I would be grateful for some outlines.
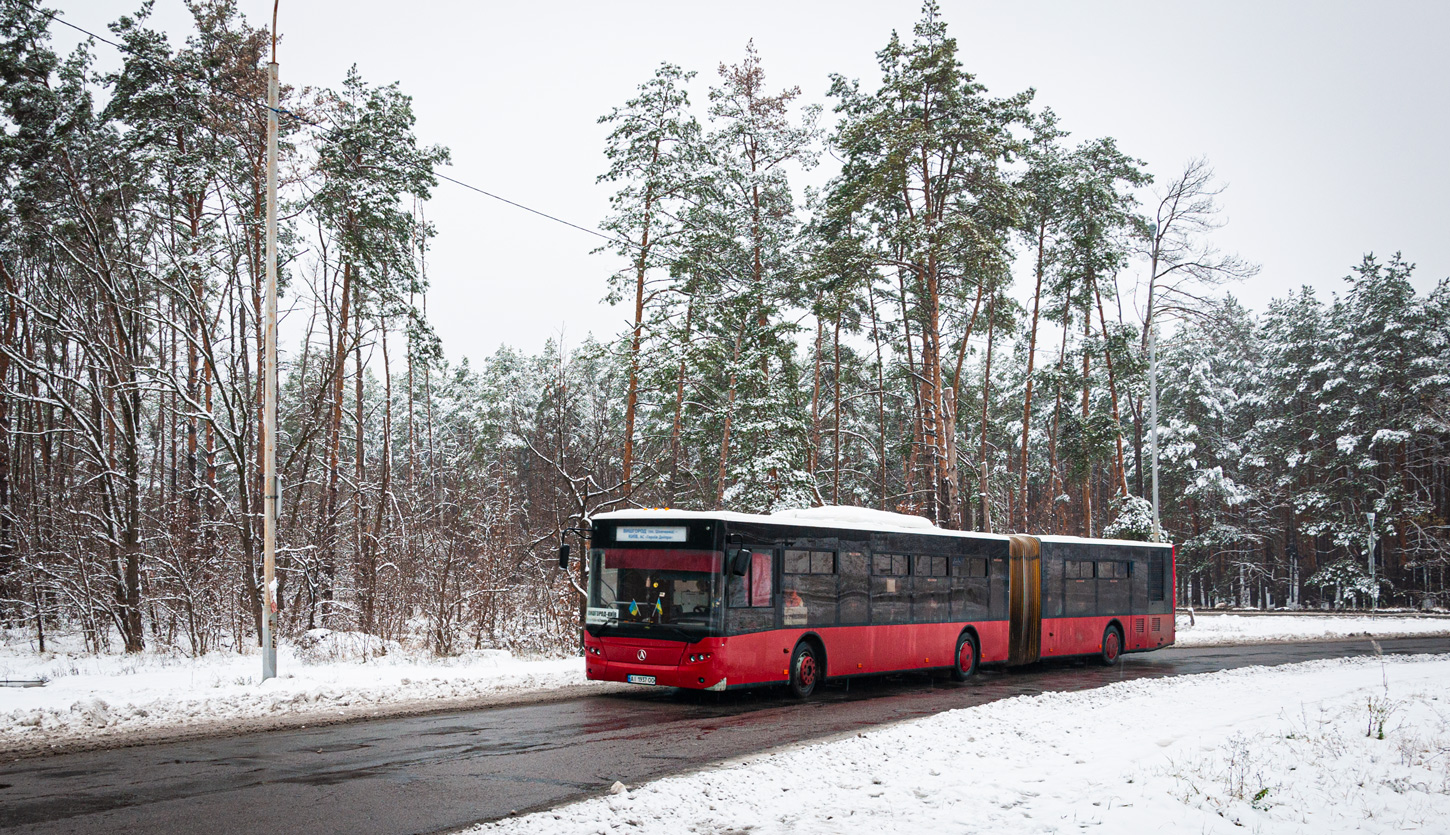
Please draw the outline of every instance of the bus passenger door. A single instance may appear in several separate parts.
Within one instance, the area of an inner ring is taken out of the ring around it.
[[[1041,648],[1041,578],[1040,541],[1034,537],[1023,535],[1014,535],[1010,537],[1008,594],[1009,598],[1009,665],[1020,665],[1033,663],[1039,659]]]

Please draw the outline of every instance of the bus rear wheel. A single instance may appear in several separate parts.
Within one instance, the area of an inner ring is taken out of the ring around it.
[[[809,643],[801,642],[796,647],[791,657],[789,684],[790,693],[797,699],[807,699],[815,690],[821,678],[821,673],[815,651]]]
[[[976,644],[971,635],[964,632],[958,639],[954,665],[952,669],[952,679],[959,682],[967,680],[975,672],[978,661],[978,654]]]
[[[1121,634],[1116,626],[1109,626],[1104,632],[1100,659],[1102,664],[1106,666],[1112,666],[1116,664],[1121,656],[1122,646],[1122,639]]]

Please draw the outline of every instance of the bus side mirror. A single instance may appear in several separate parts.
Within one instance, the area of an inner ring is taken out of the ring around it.
[[[561,570],[567,570],[569,564],[570,552],[570,546],[567,544],[560,544],[558,560],[558,565]]]
[[[731,560],[731,572],[734,576],[743,577],[747,574],[749,569],[752,553],[748,548],[740,548]]]

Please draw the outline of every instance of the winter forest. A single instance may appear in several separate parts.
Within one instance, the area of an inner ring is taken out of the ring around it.
[[[278,575],[283,635],[324,626],[414,642],[442,655],[479,647],[566,653],[578,644],[578,580],[557,568],[556,551],[593,513],[634,506],[763,511],[832,503],[921,514],[945,528],[1144,539],[1153,535],[1149,362],[1156,352],[1162,535],[1177,544],[1179,605],[1342,607],[1380,605],[1447,606],[1450,530],[1450,281],[1417,296],[1406,256],[1377,253],[1347,265],[1341,292],[1290,291],[1257,314],[1234,301],[1235,282],[1269,277],[1213,243],[1230,197],[1206,159],[1148,165],[1110,137],[1079,137],[1030,91],[990,91],[976,80],[931,1],[911,33],[882,33],[878,78],[832,77],[822,102],[773,77],[753,45],[696,70],[665,63],[601,119],[600,182],[613,194],[601,250],[599,291],[632,326],[532,356],[505,348],[481,362],[451,361],[428,325],[429,199],[450,151],[419,142],[408,94],[351,68],[338,89],[284,88],[281,272],[289,327],[282,345]],[[162,648],[197,654],[257,646],[260,616],[263,219],[268,33],[240,17],[230,0],[189,0],[195,28],[178,50],[139,13],[117,19],[107,36],[122,45],[120,71],[97,70],[98,42],[57,55],[51,16],[20,1],[0,5],[0,623],[11,630],[79,632],[94,652]],[[828,163],[840,168],[823,188],[802,187],[803,174]]]

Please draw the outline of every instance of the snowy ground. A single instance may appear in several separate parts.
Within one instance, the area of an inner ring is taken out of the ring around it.
[[[0,680],[47,679],[44,688],[0,687],[0,752],[29,752],[104,745],[113,742],[279,727],[372,715],[555,697],[599,686],[585,681],[582,658],[521,660],[497,649],[442,659],[392,646],[381,656],[377,640],[333,632],[305,646],[285,644],[278,648],[278,677],[260,684],[261,656],[216,652],[198,658],[155,654],[98,656],[63,652],[38,655],[23,645],[0,645]]]
[[[1248,615],[1198,612],[1193,619],[1194,625],[1190,626],[1190,618],[1184,613],[1176,617],[1176,645],[1186,647],[1284,642],[1302,640],[1321,640],[1366,636],[1380,638],[1443,635],[1450,636],[1450,618],[1439,617],[1342,615],[1330,614],[1303,615],[1283,614]]]
[[[1089,691],[1014,698],[838,739],[733,761],[717,769],[614,790],[595,799],[470,830],[479,833],[617,833],[1060,832],[1325,833],[1450,832],[1450,655],[1320,661],[1274,668],[1259,667],[1169,679],[1125,682]]]
[[[279,649],[279,678],[260,684],[260,657],[217,652],[195,659],[179,655],[97,656],[65,651],[37,654],[22,635],[0,643],[0,680],[45,679],[46,686],[33,688],[0,687],[0,752],[37,752],[289,726],[377,715],[565,697],[586,688],[625,687],[586,682],[581,659],[517,659],[502,651],[482,651],[444,660],[351,634],[329,633],[303,645],[285,644]],[[1389,617],[1291,616],[1260,617],[1201,613],[1190,628],[1185,615],[1178,618],[1178,642],[1183,647],[1371,635],[1378,637],[1450,633],[1450,620]],[[51,649],[65,648],[65,637],[51,639]]]

